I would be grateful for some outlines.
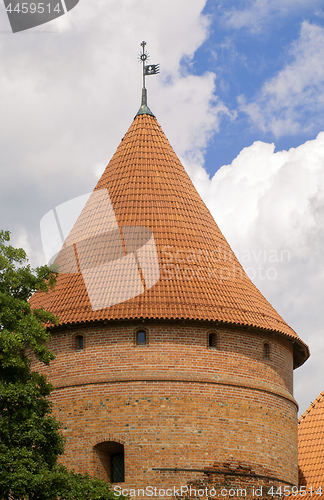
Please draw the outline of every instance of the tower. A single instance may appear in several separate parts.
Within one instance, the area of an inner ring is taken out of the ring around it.
[[[32,307],[44,307],[60,317],[59,325],[53,328],[50,347],[57,357],[47,369],[36,364],[37,369],[46,373],[55,387],[53,394],[56,415],[64,424],[62,431],[67,440],[63,463],[77,471],[86,472],[127,488],[164,487],[179,486],[204,477],[209,469],[220,472],[231,465],[236,470],[252,471],[249,476],[274,478],[280,483],[297,484],[297,405],[293,396],[293,368],[301,365],[309,355],[307,347],[267,301],[247,276],[193,185],[147,104],[144,85],[141,107],[108,165],[55,260],[60,272],[55,292],[36,293],[31,300]]]

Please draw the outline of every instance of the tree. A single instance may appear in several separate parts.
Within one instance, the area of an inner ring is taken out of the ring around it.
[[[0,500],[58,500],[113,500],[115,496],[107,482],[69,471],[57,462],[58,458],[64,451],[64,440],[59,432],[60,424],[52,414],[52,404],[49,397],[53,388],[44,375],[31,371],[31,356],[35,356],[39,361],[48,364],[55,357],[47,347],[50,334],[45,325],[57,323],[58,319],[52,314],[42,309],[32,311],[27,299],[37,290],[46,291],[55,286],[56,272],[45,266],[32,270],[23,249],[16,249],[9,245],[10,235],[9,231],[0,231]]]

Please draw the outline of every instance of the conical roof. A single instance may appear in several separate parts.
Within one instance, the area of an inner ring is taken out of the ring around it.
[[[154,116],[150,114],[138,114],[114,154],[67,239],[56,261],[61,266],[55,292],[44,294],[38,293],[31,299],[33,307],[44,306],[60,317],[60,324],[122,319],[145,318],[203,320],[255,327],[284,334],[294,342],[295,366],[302,364],[309,355],[308,348],[268,302],[247,276],[192,183]]]

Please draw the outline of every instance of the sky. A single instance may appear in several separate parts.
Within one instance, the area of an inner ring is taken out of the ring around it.
[[[162,0],[82,0],[65,15],[41,26],[12,34],[4,4],[0,3],[0,148],[1,164],[0,228],[11,231],[12,245],[25,247],[33,267],[45,263],[39,223],[45,214],[58,205],[91,192],[132,121],[140,105],[142,76],[138,58],[141,40],[146,40],[151,64],[160,63],[160,75],[147,77],[148,103],[216,221],[252,280],[287,322],[310,347],[311,358],[295,372],[295,397],[302,413],[324,388],[322,360],[324,354],[323,317],[324,275],[323,250],[324,244],[324,8],[321,0]]]

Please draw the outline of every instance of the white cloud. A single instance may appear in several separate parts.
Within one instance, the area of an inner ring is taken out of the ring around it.
[[[321,3],[320,0],[310,0],[306,2],[303,0],[249,0],[244,3],[244,8],[240,9],[236,7],[226,10],[222,17],[223,22],[231,29],[240,29],[245,28],[254,33],[259,33],[270,26],[274,20],[283,17],[291,17],[292,13],[311,11],[318,6],[321,7]]]
[[[324,131],[317,138],[289,151],[274,152],[274,145],[256,141],[252,146],[244,148],[231,165],[223,166],[210,181],[206,176],[195,177],[196,186],[206,202],[218,224],[253,281],[283,317],[311,348],[311,358],[296,373],[295,395],[303,411],[323,389],[322,359],[324,355],[323,319],[324,275],[324,261],[323,256],[324,236]]]
[[[243,95],[239,99],[240,110],[248,114],[255,125],[264,131],[271,131],[276,137],[293,134],[303,131],[311,131],[316,124],[321,120],[324,108],[324,70],[322,62],[324,58],[324,28],[305,21],[302,24],[300,36],[291,46],[290,53],[292,61],[276,75],[264,83],[257,97],[248,103]]]
[[[203,164],[203,153],[212,134],[219,130],[219,126],[222,116],[235,117],[230,112],[226,106],[213,95],[215,90],[215,73],[208,72],[201,76],[189,75],[185,78],[177,76],[173,78],[170,84],[159,84],[159,89],[160,101],[154,105],[154,110],[163,129],[176,152],[180,156],[188,163],[192,165]]]
[[[154,2],[147,0],[106,1],[88,0],[80,3],[64,17],[35,29],[37,33],[28,32],[1,37],[0,54],[1,69],[0,94],[2,116],[7,118],[0,123],[0,145],[2,169],[0,211],[2,215],[1,227],[14,231],[13,242],[18,241],[21,233],[27,234],[33,265],[39,254],[39,221],[48,210],[63,202],[92,190],[100,173],[110,159],[140,106],[141,94],[141,67],[137,60],[141,40],[146,39],[151,62],[161,64],[161,74],[147,79],[149,105],[160,121],[175,150],[189,161],[198,161],[212,132],[218,128],[221,115],[228,112],[224,104],[214,98],[216,74],[207,72],[201,76],[189,75],[181,61],[190,61],[195,52],[209,35],[209,18],[201,13],[207,0],[185,0]],[[9,25],[4,10],[0,12],[0,27],[7,30]]]

